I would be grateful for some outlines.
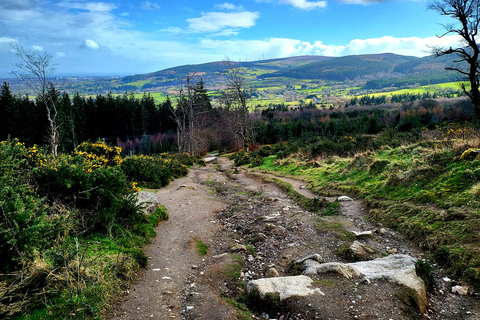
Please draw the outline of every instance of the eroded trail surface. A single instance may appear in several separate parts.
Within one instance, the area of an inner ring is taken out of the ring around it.
[[[451,287],[458,284],[445,278],[440,267],[433,265],[437,289],[430,293],[424,315],[420,314],[410,291],[385,277],[371,281],[357,276],[349,278],[337,272],[311,273],[313,293],[306,296],[294,296],[281,302],[247,299],[246,283],[259,278],[294,276],[302,273],[304,266],[292,262],[313,254],[324,262],[348,263],[357,260],[372,260],[394,255],[406,255],[420,259],[424,255],[395,232],[365,219],[366,209],[360,200],[340,201],[340,215],[321,217],[298,206],[279,188],[244,170],[234,170],[227,159],[219,158],[217,163],[201,168],[193,168],[187,177],[177,180],[156,194],[156,199],[168,209],[170,218],[157,228],[157,236],[145,251],[150,258],[148,268],[139,282],[129,290],[121,304],[114,309],[114,319],[362,319],[480,319],[480,301],[477,294],[462,296],[451,292]],[[303,188],[304,182],[283,178],[306,197],[314,197],[309,191]],[[208,245],[208,255],[201,255],[197,247],[199,243]],[[356,243],[363,246],[365,252],[352,251],[351,246]],[[244,309],[243,302],[250,306],[250,310]],[[338,198],[327,198],[331,203]]]

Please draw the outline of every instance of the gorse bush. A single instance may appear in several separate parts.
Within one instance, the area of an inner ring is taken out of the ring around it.
[[[44,198],[39,196],[31,186],[32,181],[28,160],[29,150],[16,139],[12,141],[4,141],[0,143],[0,209],[2,213],[0,217],[0,250],[2,257],[0,261],[0,273],[7,273],[15,269],[27,260],[32,258],[35,251],[49,246],[61,228],[64,218],[55,214],[55,210],[46,206]]]
[[[82,156],[85,160],[93,166],[93,165],[106,167],[117,166],[122,163],[121,152],[121,148],[117,147],[113,147],[106,145],[104,142],[98,141],[94,143],[84,142],[75,148],[75,154]]]
[[[122,168],[130,168],[131,172],[135,171],[137,163],[122,162],[119,148],[112,148],[101,142],[81,143],[72,154],[64,154],[54,157],[36,146],[28,148],[16,139],[0,142],[0,318],[13,319],[63,319],[73,316],[84,319],[97,317],[109,306],[109,302],[119,289],[122,281],[133,281],[135,268],[146,266],[148,259],[140,248],[156,235],[154,228],[160,220],[169,218],[164,207],[159,207],[153,215],[145,216],[134,192],[139,190],[136,181],[129,179]],[[159,185],[165,185],[174,177],[185,175],[189,170],[177,158],[142,158],[142,164],[157,169],[161,167]],[[146,175],[152,172],[139,170]]]
[[[156,156],[137,155],[125,158],[121,166],[122,169],[130,181],[138,182],[141,186],[149,188],[158,188],[166,186],[173,179],[185,176],[188,174],[187,166],[197,163],[201,165],[205,165],[202,159],[198,157],[192,157],[188,154],[170,155],[164,153]]]

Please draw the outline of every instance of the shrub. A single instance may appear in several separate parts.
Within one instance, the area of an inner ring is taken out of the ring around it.
[[[57,214],[61,207],[51,208],[45,205],[45,199],[38,196],[30,186],[31,180],[31,174],[27,163],[28,149],[16,139],[12,141],[4,141],[0,143],[0,209],[2,213],[0,217],[0,251],[2,255],[0,262],[0,269],[4,273],[15,269],[24,261],[32,258],[35,251],[49,246],[63,227],[67,217]]]
[[[98,165],[107,167],[116,166],[120,165],[122,163],[121,152],[121,148],[117,147],[113,147],[106,145],[103,141],[98,141],[94,143],[84,142],[75,148],[75,154],[82,156],[87,162]]]
[[[121,165],[121,168],[129,180],[137,182],[144,187],[153,188],[159,188],[165,186],[170,182],[171,174],[169,167],[165,166],[158,162],[154,161],[153,157],[141,156],[132,156],[125,159]]]

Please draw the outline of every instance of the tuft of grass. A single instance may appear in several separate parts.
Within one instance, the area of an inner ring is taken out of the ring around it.
[[[249,320],[254,319],[254,315],[253,314],[248,308],[245,303],[234,300],[232,298],[226,297],[225,300],[228,304],[232,305],[236,311],[239,320]]]
[[[201,241],[202,240],[197,239],[195,240],[196,244],[197,251],[199,255],[203,255],[204,256],[208,254],[208,251],[209,245],[206,244]]]
[[[240,275],[243,265],[243,258],[239,255],[235,253],[232,253],[231,256],[232,261],[226,266],[225,270],[222,271],[223,274],[233,279],[237,279],[241,276]]]

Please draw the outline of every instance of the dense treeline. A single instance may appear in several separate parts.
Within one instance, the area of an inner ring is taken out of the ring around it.
[[[418,93],[408,93],[392,94],[388,100],[386,95],[377,96],[373,95],[365,95],[360,97],[354,96],[356,97],[351,98],[350,102],[345,105],[347,106],[362,105],[380,105],[384,104],[388,102],[396,103],[409,102],[413,102],[419,100],[432,99],[436,99],[440,97],[451,98],[464,95],[459,91],[452,90],[446,90],[436,91],[432,93],[428,92]]]
[[[364,134],[376,134],[387,128],[395,129],[401,131],[407,131],[417,128],[434,126],[439,123],[446,121],[464,121],[473,119],[473,111],[471,103],[467,99],[446,100],[441,105],[437,100],[425,99],[420,101],[394,105],[385,105],[381,108],[374,108],[360,107],[341,110],[315,109],[308,108],[286,111],[274,111],[269,109],[262,113],[262,121],[258,122],[258,128],[257,141],[261,144],[271,144],[283,141],[307,140],[307,139],[320,136],[340,137]]]
[[[53,96],[58,113],[57,121],[60,133],[60,151],[65,152],[71,151],[79,144],[84,141],[94,141],[100,138],[111,143],[121,146],[124,151],[134,150],[139,152],[142,147],[144,151],[160,153],[174,150],[177,138],[178,118],[183,117],[181,108],[174,108],[170,99],[158,104],[149,93],[145,93],[142,98],[136,98],[132,92],[121,95],[115,95],[111,94],[88,97],[83,96],[78,93],[72,96],[65,92],[61,93],[52,87],[48,93]],[[31,146],[35,144],[41,145],[46,144],[48,123],[44,106],[38,99],[34,100],[27,96],[13,95],[8,83],[4,83],[0,92],[0,117],[5,120],[0,129],[0,140],[6,140],[8,136],[17,138]],[[202,80],[197,85],[193,86],[191,96],[183,99],[181,103],[186,103],[191,100],[194,105],[202,105],[201,118],[195,120],[202,123],[197,126],[204,128],[220,122],[218,110],[213,109]],[[209,135],[212,141],[216,135],[214,131]],[[211,144],[216,144],[211,141],[206,147]],[[190,121],[187,115],[186,122]]]

